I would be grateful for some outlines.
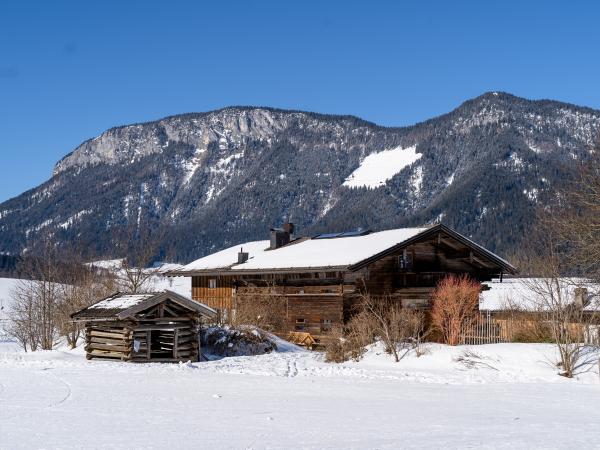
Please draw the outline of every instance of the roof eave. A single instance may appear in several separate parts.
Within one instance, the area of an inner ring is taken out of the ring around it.
[[[170,272],[166,276],[208,276],[231,275],[257,275],[275,273],[287,274],[290,273],[300,273],[326,271],[344,271],[349,269],[350,265],[344,265],[342,266],[327,266],[309,267],[287,268],[275,268],[255,269],[233,270],[225,268],[223,269],[216,269],[196,270]]]

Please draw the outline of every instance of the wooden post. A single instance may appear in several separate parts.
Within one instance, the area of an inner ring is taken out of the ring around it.
[[[173,354],[173,358],[177,358],[178,356],[178,341],[179,329],[176,328],[174,332]]]
[[[147,349],[147,359],[150,360],[151,358],[151,331],[149,330],[148,329],[146,333]]]
[[[202,324],[202,319],[200,318],[197,324],[196,330],[197,344],[198,349],[197,352],[197,361],[200,362],[202,357],[202,355],[201,336],[200,336]]]

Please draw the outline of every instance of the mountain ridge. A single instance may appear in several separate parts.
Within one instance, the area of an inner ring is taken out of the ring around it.
[[[442,221],[496,251],[510,252],[518,247],[519,239],[531,225],[533,210],[572,176],[571,169],[588,156],[600,133],[600,111],[553,100],[529,100],[501,92],[488,92],[467,101],[448,113],[408,126],[384,127],[352,115],[336,115],[268,107],[236,106],[205,112],[173,115],[147,122],[113,127],[83,143],[56,163],[53,176],[39,186],[0,204],[0,251],[18,253],[41,233],[51,233],[60,245],[76,239],[96,254],[115,258],[115,230],[143,221],[150,228],[161,231],[161,254],[183,261],[238,242],[264,237],[268,227],[292,217],[304,233],[365,227],[379,229]],[[349,187],[344,182],[362,165],[367,156],[394,149],[400,154],[412,146],[418,155],[377,187]]]

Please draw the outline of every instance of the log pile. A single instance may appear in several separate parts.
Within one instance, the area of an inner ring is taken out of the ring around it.
[[[132,349],[132,330],[126,326],[117,324],[97,324],[90,323],[86,328],[86,357],[88,360],[94,358],[101,358],[127,360],[131,359]]]

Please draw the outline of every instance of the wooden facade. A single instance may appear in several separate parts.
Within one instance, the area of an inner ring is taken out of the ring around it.
[[[294,261],[290,261],[290,268],[246,271],[227,269],[192,271],[192,298],[214,308],[234,314],[236,309],[242,302],[255,301],[258,295],[267,295],[277,298],[285,315],[285,329],[281,330],[282,334],[290,332],[308,332],[317,339],[326,338],[332,327],[342,324],[349,319],[359,306],[362,294],[391,297],[406,307],[428,309],[432,293],[440,279],[449,274],[466,274],[479,281],[489,280],[505,273],[514,273],[516,269],[500,258],[446,227],[438,225],[406,241],[354,264],[341,267],[322,267],[310,268],[294,267]],[[348,245],[352,245],[352,238],[347,238]]]
[[[85,322],[86,359],[96,358],[138,362],[162,362],[197,361],[199,356],[198,328],[203,317],[212,319],[216,316],[216,312],[205,306],[168,291],[163,293],[149,294],[134,294],[130,295],[118,293],[72,315],[74,321]]]

